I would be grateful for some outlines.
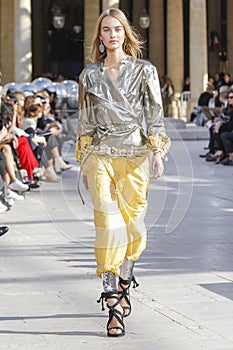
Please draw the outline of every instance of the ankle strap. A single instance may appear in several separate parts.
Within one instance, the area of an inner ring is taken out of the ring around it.
[[[119,283],[125,285],[129,285],[130,286],[132,279],[125,280],[119,276]]]
[[[131,282],[133,282],[133,288],[137,288],[139,285],[139,284],[136,280],[134,275],[133,274],[132,279],[125,280],[120,277],[119,278],[119,282],[122,289],[128,289],[130,286]],[[127,287],[123,287],[122,285],[127,285]]]
[[[102,306],[101,310],[103,311],[105,310],[104,306],[104,302],[107,302],[107,299],[112,298],[112,299],[116,299],[116,303],[111,306],[111,307],[107,304],[108,308],[111,308],[114,307],[119,303],[118,292],[116,289],[115,291],[107,292],[102,292],[99,299],[98,298],[97,303],[100,303],[101,301],[101,306]]]

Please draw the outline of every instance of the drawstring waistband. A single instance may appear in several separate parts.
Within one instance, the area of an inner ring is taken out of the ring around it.
[[[117,157],[124,158],[132,158],[145,155],[148,151],[148,147],[147,145],[141,146],[132,146],[128,148],[123,148],[104,145],[99,146],[100,143],[105,136],[106,134],[111,132],[111,130],[107,129],[105,129],[103,133],[96,143],[91,148],[87,150],[87,154],[82,163],[80,166],[80,170],[78,178],[78,193],[80,197],[83,204],[84,206],[85,202],[83,196],[81,192],[80,185],[82,170],[83,167],[89,157],[93,154],[114,158],[114,157],[119,158]],[[137,127],[132,128],[136,130]]]

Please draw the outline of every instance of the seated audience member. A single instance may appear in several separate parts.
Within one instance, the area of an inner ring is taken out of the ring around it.
[[[210,84],[208,84],[207,87],[206,91],[202,93],[201,94],[198,99],[198,106],[206,106],[208,107],[211,100],[214,96],[214,90],[215,92],[214,85]]]
[[[6,188],[4,180],[4,177],[6,169],[6,162],[5,157],[2,152],[1,145],[3,144],[5,136],[7,135],[7,131],[1,119],[0,120],[0,213],[3,213],[11,208],[14,203],[13,199],[7,199],[6,196]]]
[[[204,158],[208,161],[214,161],[214,160],[211,156],[215,154],[216,148],[216,144],[214,132],[215,125],[220,121],[223,120],[223,121],[227,119],[228,110],[227,107],[227,103],[228,99],[227,99],[229,88],[226,86],[221,86],[219,92],[219,101],[221,106],[216,109],[221,112],[217,112],[211,120],[205,122],[205,125],[208,126],[209,130],[209,143],[208,147],[209,151],[205,154],[199,156]]]
[[[61,170],[65,170],[71,168],[62,159],[59,149],[59,144],[56,137],[56,133],[60,133],[58,128],[54,127],[47,128],[45,124],[42,130],[42,124],[39,119],[43,118],[44,109],[40,99],[38,96],[30,97],[26,98],[25,105],[25,116],[20,127],[31,135],[31,144],[34,151],[41,165],[45,167],[45,171],[44,175],[47,181],[54,182],[60,181],[56,173],[56,172],[60,174]],[[34,97],[34,103],[32,100]]]
[[[228,132],[232,132],[233,130],[233,90],[230,89],[227,94],[227,100],[228,102],[227,109],[221,119],[215,120],[213,128],[213,139],[215,150],[214,154],[210,154],[207,158],[206,156],[206,161],[215,161],[217,164],[222,162],[225,159],[228,152],[225,150],[223,142],[221,137],[222,133]]]
[[[194,107],[192,111],[191,117],[191,121],[197,125],[200,126],[205,126],[206,122],[207,122],[213,118],[218,112],[215,108],[215,94],[214,85],[212,84],[208,84],[205,92],[201,93],[198,99],[198,106]]]
[[[12,93],[12,97],[13,95],[16,99],[17,103],[16,118],[17,116],[17,125],[19,128],[24,117],[24,108],[25,98],[22,92],[18,91],[16,91]]]
[[[32,150],[28,139],[29,135],[23,130],[19,127],[23,120],[22,111],[21,107],[19,108],[20,104],[20,100],[22,97],[21,93],[17,94],[16,93],[10,96],[9,103],[12,103],[14,109],[11,122],[12,126],[11,130],[13,134],[15,134],[17,138],[17,145],[16,150],[20,165],[20,169],[25,169],[28,176],[24,176],[23,181],[28,183],[30,188],[35,188],[39,187],[38,181],[34,176],[34,172],[36,172],[39,164]],[[20,122],[17,120],[20,119]],[[18,117],[19,114],[19,119]]]
[[[58,182],[59,179],[54,170],[53,165],[48,161],[46,149],[47,145],[46,136],[46,132],[42,133],[37,127],[38,121],[43,115],[43,107],[41,101],[41,99],[35,96],[28,96],[25,101],[25,115],[23,120],[21,124],[21,128],[30,135],[29,139],[30,141],[31,147],[37,159],[41,166],[45,167],[45,171],[43,175],[48,182]],[[47,135],[51,135],[50,130]]]
[[[225,131],[227,132],[222,132],[220,135],[222,143],[224,147],[225,152],[227,156],[225,160],[224,158],[221,163],[221,164],[229,166],[233,166],[233,131]]]
[[[41,134],[37,133],[37,127],[38,119],[42,118],[43,114],[43,107],[40,99],[35,96],[27,96],[25,102],[25,114],[23,119],[21,123],[21,129],[28,133],[29,135],[29,142],[38,162],[40,162],[42,153],[47,144],[45,137],[41,132]]]
[[[18,160],[15,156],[14,151],[17,146],[17,141],[14,135],[10,132],[11,126],[11,117],[13,108],[11,104],[7,103],[1,103],[1,120],[4,127],[4,135],[1,139],[0,146],[1,152],[4,157],[5,161],[5,170],[3,178],[4,178],[4,182],[6,187],[6,199],[12,199],[21,200],[25,198],[16,192],[22,192],[27,191],[29,187],[17,178],[15,170],[15,165]]]
[[[61,173],[61,171],[70,169],[71,165],[66,163],[62,158],[61,153],[62,155],[62,146],[65,139],[63,132],[62,124],[57,120],[51,110],[49,94],[44,90],[37,92],[36,96],[40,97],[44,101],[43,105],[44,109],[42,118],[38,119],[37,127],[43,131],[49,131],[52,133],[46,137],[48,146],[46,150],[48,159],[51,159],[51,148],[53,148],[52,156],[54,159],[54,168],[57,173]],[[55,145],[58,147],[54,149]]]

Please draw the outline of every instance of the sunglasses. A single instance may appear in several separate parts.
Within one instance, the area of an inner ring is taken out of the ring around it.
[[[228,99],[233,99],[233,96],[228,96]]]

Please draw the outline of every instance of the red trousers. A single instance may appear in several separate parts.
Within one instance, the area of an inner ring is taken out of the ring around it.
[[[21,168],[27,170],[28,175],[29,177],[33,177],[33,171],[37,166],[38,168],[39,164],[32,150],[27,138],[23,136],[18,138],[18,143],[17,152]]]

